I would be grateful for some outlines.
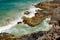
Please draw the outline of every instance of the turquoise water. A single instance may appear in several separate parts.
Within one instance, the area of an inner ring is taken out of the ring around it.
[[[0,0],[0,26],[4,26],[5,27],[4,25],[6,25],[10,23],[10,21],[14,20],[19,17],[18,16],[20,16],[21,12],[22,12],[28,9],[30,6],[34,4],[39,3],[39,2],[44,2],[44,1],[51,1],[51,0]],[[47,23],[47,21],[43,21],[41,24],[38,25],[36,27],[30,27],[30,26],[27,26],[25,24],[18,24],[18,25],[13,26],[13,27],[7,30],[2,30],[6,32],[15,35],[15,36],[22,36],[23,35],[29,34],[34,32],[37,32],[37,31],[46,31],[49,30],[51,28],[50,25]],[[10,25],[11,26],[12,24]],[[9,26],[8,26],[9,27]],[[1,29],[1,28],[0,28]],[[1,31],[1,30],[0,30]]]
[[[0,26],[3,25],[5,25],[9,23],[7,20],[12,20],[16,18],[18,17],[16,16],[19,16],[21,12],[27,10],[29,7],[30,6],[33,4],[40,2],[47,1],[52,1],[50,0],[0,0]]]

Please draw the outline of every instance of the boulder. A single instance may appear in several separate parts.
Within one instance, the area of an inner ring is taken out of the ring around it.
[[[27,15],[31,12],[26,11],[23,13]]]

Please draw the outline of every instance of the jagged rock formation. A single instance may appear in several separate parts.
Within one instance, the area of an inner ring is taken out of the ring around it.
[[[23,20],[24,18],[23,22],[31,26],[34,26],[40,23],[49,16],[50,18],[51,14],[51,13],[46,14],[48,13],[44,13],[40,10],[37,10],[37,12],[34,17],[31,18],[23,17]]]
[[[40,3],[36,5],[35,6],[35,7],[43,9],[44,10],[36,10],[35,16],[31,18],[25,17],[24,15],[23,20],[23,22],[31,26],[35,26],[41,23],[44,19],[48,18],[49,17],[47,16],[52,17],[53,14],[54,16],[53,10],[58,7],[60,6],[59,4],[47,2],[43,2],[41,3]],[[28,14],[29,14],[29,12],[25,12]],[[51,11],[52,11],[52,12],[51,13]]]

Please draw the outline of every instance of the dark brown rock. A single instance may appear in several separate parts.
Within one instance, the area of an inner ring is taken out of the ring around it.
[[[26,11],[23,13],[27,15],[31,12]]]

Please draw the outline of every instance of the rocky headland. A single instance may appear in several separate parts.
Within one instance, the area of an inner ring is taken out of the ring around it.
[[[56,15],[56,17],[55,18],[57,17],[58,18],[57,20],[59,19],[60,16],[58,16],[58,15],[60,15],[59,13],[60,12],[58,9],[59,9],[60,6],[60,4],[57,4],[57,3],[51,3],[51,2],[42,2],[42,3],[38,3],[37,5],[34,5],[36,8],[39,8],[43,10],[35,10],[36,11],[35,16],[33,16],[34,17],[28,18],[28,17],[25,17],[25,16],[23,17],[23,21],[26,24],[30,25],[30,26],[35,26],[41,23],[44,19],[46,19],[46,18],[51,17],[52,19],[54,19],[54,17]],[[28,15],[30,12],[27,11],[24,13]],[[56,21],[56,18],[55,21]],[[57,10],[57,11],[56,10]],[[56,11],[56,12],[55,12]],[[55,12],[55,13],[54,12]],[[58,13],[57,12],[58,12]],[[56,15],[57,14],[57,15]],[[58,16],[58,17],[57,16]],[[52,21],[51,22],[52,22]]]

